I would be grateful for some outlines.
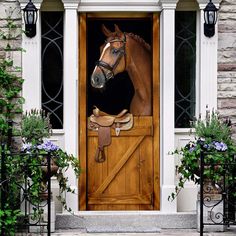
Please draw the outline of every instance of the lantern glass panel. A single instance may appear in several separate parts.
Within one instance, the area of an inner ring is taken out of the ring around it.
[[[215,12],[213,11],[209,11],[208,16],[208,22],[209,20],[208,24],[215,24]]]
[[[207,25],[208,23],[208,16],[207,18],[208,12],[206,11],[204,11],[204,20]]]
[[[28,19],[27,20],[28,24],[34,24],[34,11],[28,11]]]

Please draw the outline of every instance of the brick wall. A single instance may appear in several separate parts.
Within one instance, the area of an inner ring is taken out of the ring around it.
[[[218,26],[219,37],[218,42],[218,111],[225,116],[230,116],[234,125],[236,125],[236,0],[222,0],[220,7],[219,13]],[[236,137],[236,127],[235,129],[235,139]]]
[[[17,28],[11,30],[11,39],[9,40],[2,39],[2,37],[0,37],[0,58],[3,59],[7,57],[11,57],[14,61],[15,65],[20,66],[21,66],[21,52],[16,50],[21,47],[21,28],[22,24],[21,17],[21,12],[19,2],[14,0],[3,0],[1,1],[0,2],[0,33],[4,33],[2,32],[8,33],[7,20],[9,17],[14,20],[15,25],[16,24]],[[9,42],[9,44],[10,44],[13,50],[13,51],[6,53],[4,50]]]

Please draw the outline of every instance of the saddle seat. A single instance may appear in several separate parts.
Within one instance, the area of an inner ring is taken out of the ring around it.
[[[93,110],[93,114],[89,117],[88,122],[88,128],[94,130],[98,131],[98,147],[95,156],[95,160],[98,162],[104,162],[105,158],[104,147],[110,145],[111,143],[111,128],[115,129],[116,136],[119,136],[120,130],[128,130],[132,128],[133,124],[133,115],[129,113],[127,109],[122,110],[119,114],[115,115],[111,115],[100,110],[96,107]]]

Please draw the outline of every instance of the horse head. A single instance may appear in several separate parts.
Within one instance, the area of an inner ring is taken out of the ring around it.
[[[116,24],[115,26],[115,30],[116,31],[112,32],[103,25],[102,26],[102,30],[104,34],[107,38],[104,44],[101,46],[100,50],[101,52],[99,60],[96,63],[96,65],[93,72],[91,76],[91,85],[95,88],[103,88],[108,80],[112,79],[117,74],[124,71],[126,67],[126,37],[125,33],[122,32]]]

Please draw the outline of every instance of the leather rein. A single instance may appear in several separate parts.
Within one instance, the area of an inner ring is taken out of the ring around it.
[[[125,49],[126,43],[126,36],[124,32],[124,38],[122,39],[114,39],[110,41],[106,42],[109,43],[118,42],[122,42],[123,44],[123,46],[117,49],[119,54],[117,59],[113,65],[109,65],[108,63],[101,60],[96,61],[95,65],[99,67],[101,70],[105,78],[106,82],[110,79],[113,78],[114,78],[114,71],[115,69],[118,65],[122,57],[124,56],[125,64],[125,68],[126,66],[126,53]],[[104,69],[108,70],[110,72],[106,73],[105,73]]]

